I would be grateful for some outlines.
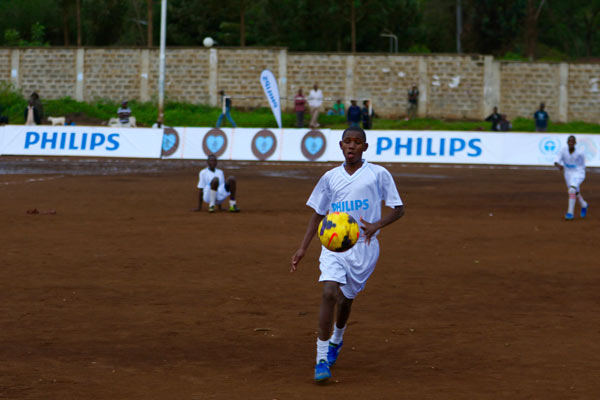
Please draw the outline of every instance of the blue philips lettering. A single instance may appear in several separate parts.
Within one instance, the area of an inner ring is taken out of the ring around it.
[[[363,209],[366,210],[369,208],[368,199],[364,199],[363,202]]]
[[[51,144],[51,149],[55,149],[56,148],[57,136],[57,132],[52,133],[51,138],[48,137],[48,133],[44,132],[42,136],[41,143],[41,148],[44,149],[46,148],[46,144]]]
[[[38,133],[36,132],[28,132],[26,133],[25,142],[25,149],[30,148],[28,147],[35,144],[39,141],[40,137]]]
[[[446,155],[445,154],[445,138],[441,138],[440,141],[440,151],[439,155],[442,156]]]
[[[354,203],[354,209],[356,210],[360,210],[362,207],[362,201],[360,200],[355,200]]]
[[[87,133],[83,133],[82,135],[81,146],[81,150],[85,150],[86,149],[87,137]]]
[[[436,153],[432,151],[433,138],[428,138],[427,141],[426,155],[429,156],[433,156],[437,155]]]
[[[422,138],[418,137],[416,141],[417,143],[416,155],[419,156],[421,155],[422,151]]]
[[[107,141],[112,144],[112,147],[106,147],[106,150],[109,151],[114,151],[118,149],[120,145],[120,144],[117,139],[118,139],[119,135],[118,133],[111,133],[113,134],[109,134],[108,137]]]
[[[406,142],[408,142],[402,146],[401,142],[401,138],[396,138],[395,151],[395,155],[400,155],[400,151],[403,147],[406,151],[406,155],[411,155],[412,151],[412,138],[408,138]]]
[[[62,131],[60,139],[60,143],[59,147],[60,149],[64,149],[65,148],[66,140],[67,133]]]
[[[457,152],[464,150],[466,146],[466,144],[464,140],[459,138],[452,138],[450,141],[450,146],[449,155],[452,156]]]
[[[105,141],[106,140],[105,136],[101,133],[92,133],[91,135],[90,146],[90,150],[94,150],[95,148],[96,147],[102,145]]]
[[[392,146],[392,141],[390,138],[386,137],[380,137],[377,139],[377,143],[376,154],[381,154],[383,150],[384,151],[389,150]],[[385,141],[385,145],[383,144]]]
[[[69,150],[78,150],[78,147],[75,145],[76,133],[71,133],[70,135],[69,146]]]
[[[474,149],[474,153],[468,153],[466,154],[470,157],[476,157],[482,154],[482,150],[481,147],[477,146],[476,143],[479,142],[480,144],[481,140],[479,139],[471,139],[468,143],[469,146],[473,151]]]

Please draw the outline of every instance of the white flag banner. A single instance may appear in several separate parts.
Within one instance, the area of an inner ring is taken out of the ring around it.
[[[281,110],[280,95],[277,82],[272,72],[268,70],[265,70],[261,72],[260,81],[277,123],[279,128],[281,128]]]

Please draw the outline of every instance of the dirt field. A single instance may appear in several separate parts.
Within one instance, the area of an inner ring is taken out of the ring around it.
[[[196,179],[203,162],[116,160],[17,159],[0,157],[0,284],[0,399],[516,399],[600,399],[600,232],[600,172],[590,169],[582,191],[591,205],[587,220],[563,221],[567,198],[562,176],[555,170],[440,166],[390,165],[406,207],[406,217],[381,232],[381,259],[365,290],[355,302],[341,355],[328,385],[313,384],[317,316],[321,288],[317,282],[319,245],[315,238],[297,273],[289,274],[289,261],[301,240],[311,211],[303,205],[320,175],[332,165],[243,163],[223,162],[219,165],[238,178],[240,214],[189,212],[197,204]],[[26,214],[35,207],[41,214]]]

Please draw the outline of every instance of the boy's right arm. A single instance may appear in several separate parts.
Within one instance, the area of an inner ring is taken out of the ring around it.
[[[291,262],[291,267],[290,272],[294,272],[297,268],[300,261],[304,256],[309,245],[312,239],[317,231],[319,224],[324,217],[325,216],[314,212],[310,219],[302,242],[300,247],[293,256]]]

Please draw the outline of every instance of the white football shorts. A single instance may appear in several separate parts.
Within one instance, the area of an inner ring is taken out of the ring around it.
[[[230,192],[226,191],[225,186],[220,184],[217,190],[216,203],[217,204],[221,204],[230,196]],[[203,201],[206,203],[210,203],[210,189],[206,190],[205,188],[203,191]]]
[[[359,241],[348,251],[341,253],[332,252],[323,247],[319,260],[321,273],[319,281],[334,281],[340,283],[340,288],[345,297],[349,299],[354,299],[359,292],[363,290],[368,279],[374,270],[379,256],[379,244],[377,238],[372,238],[369,245],[364,241]]]
[[[578,193],[580,190],[580,186],[583,182],[585,178],[585,172],[576,171],[572,171],[572,172],[565,168],[565,172],[564,175],[567,187],[575,187]]]

